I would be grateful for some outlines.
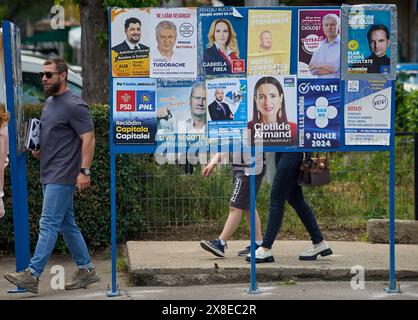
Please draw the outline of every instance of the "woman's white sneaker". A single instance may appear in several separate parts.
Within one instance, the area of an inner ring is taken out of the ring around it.
[[[274,258],[271,252],[271,250],[266,250],[262,247],[260,247],[256,250],[255,251],[255,262],[258,263],[263,263],[274,262]],[[249,253],[246,257],[246,259],[244,259],[248,262],[251,262],[251,253]]]
[[[299,260],[316,260],[318,255],[325,256],[332,255],[333,253],[331,249],[329,247],[325,240],[318,244],[320,245],[314,246],[311,250],[301,253],[299,256]]]

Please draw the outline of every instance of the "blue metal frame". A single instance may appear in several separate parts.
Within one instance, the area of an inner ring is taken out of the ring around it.
[[[388,292],[397,292],[396,287],[395,252],[395,237],[394,225],[395,209],[394,205],[395,197],[395,155],[394,146],[395,110],[394,106],[395,98],[395,88],[394,81],[391,81],[392,95],[390,146],[345,146],[344,119],[344,96],[345,80],[340,80],[341,96],[340,121],[341,125],[340,134],[340,142],[341,146],[337,148],[306,148],[300,149],[296,147],[264,147],[263,152],[337,152],[358,152],[389,151],[390,155],[390,177],[389,186],[390,208],[390,287]],[[117,154],[129,153],[130,154],[154,153],[158,146],[150,145],[115,145],[113,141],[113,80],[111,63],[109,69],[110,91],[110,131],[111,177],[111,197],[112,251],[112,295],[118,295],[118,291],[116,288],[116,197],[115,158]],[[247,292],[251,294],[260,292],[256,283],[255,244],[255,186],[254,165],[255,148],[251,147],[251,154],[252,163],[251,172],[251,253],[251,285]],[[293,21],[298,21],[298,10],[303,9],[319,9],[323,10],[332,9],[342,10],[340,6],[330,6],[318,7],[309,6],[305,7],[275,7],[275,10],[292,10],[292,34],[298,34],[298,24]],[[292,37],[291,42],[291,57],[298,56],[298,37]],[[291,59],[290,74],[297,74],[297,59]],[[248,9],[255,10],[271,10],[273,7],[248,7]],[[111,61],[111,49],[109,44],[109,61]],[[111,39],[111,29],[110,18],[109,21],[109,31]],[[111,8],[109,6],[108,11],[109,17]],[[228,150],[232,150],[231,144]]]
[[[11,44],[13,25],[10,21],[4,21],[2,25],[3,30],[6,92],[7,109],[10,114],[9,129],[10,160],[11,170],[12,198],[13,214],[15,241],[16,271],[22,271],[28,266],[30,258],[29,235],[28,204],[26,170],[26,156],[24,153],[20,154],[17,153],[16,139],[17,128],[15,126],[15,107],[13,75],[13,61]],[[10,293],[19,293],[27,291],[18,287],[17,289],[8,291]]]

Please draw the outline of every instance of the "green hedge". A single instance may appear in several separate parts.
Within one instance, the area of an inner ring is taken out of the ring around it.
[[[117,171],[117,241],[125,241],[127,236],[137,236],[139,232],[154,230],[169,225],[178,225],[178,220],[183,224],[188,224],[203,220],[212,219],[220,220],[219,213],[227,211],[229,192],[229,185],[225,184],[222,176],[214,180],[208,179],[203,182],[197,169],[193,175],[183,175],[181,166],[157,165],[153,155],[144,154],[140,155],[125,154],[118,155],[116,163]],[[107,247],[110,243],[110,168],[109,145],[109,105],[93,105],[91,109],[95,127],[96,143],[95,155],[92,167],[92,186],[82,193],[75,193],[74,203],[76,214],[76,220],[89,247],[94,248]],[[28,199],[31,249],[33,250],[37,240],[39,227],[38,222],[40,218],[43,197],[39,177],[39,161],[35,159],[28,152],[27,162]],[[5,201],[6,215],[0,222],[0,250],[14,251],[14,243],[13,220],[11,206],[11,196],[10,167],[6,170],[5,185]],[[42,106],[29,106],[25,108],[25,117],[40,117]],[[213,197],[208,196],[214,188],[217,183],[218,196],[222,201],[213,202]],[[58,237],[57,249],[62,252],[67,251],[63,239]],[[155,193],[162,201],[146,200],[153,198]]]

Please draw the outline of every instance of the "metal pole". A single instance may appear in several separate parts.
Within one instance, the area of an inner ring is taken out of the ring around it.
[[[389,187],[389,222],[390,226],[389,235],[390,254],[389,261],[390,265],[389,274],[390,285],[385,291],[389,293],[400,293],[400,288],[396,285],[395,248],[395,138],[394,127],[395,129],[394,120],[394,108],[392,108],[391,113],[392,113],[391,126],[392,130],[390,138],[390,164]],[[394,81],[392,81],[392,101],[395,101]]]
[[[251,255],[251,286],[248,290],[248,294],[252,294],[261,293],[257,287],[256,280],[256,275],[255,252],[255,225],[256,221],[255,216],[256,196],[255,177],[255,147],[251,145],[251,158],[250,181],[250,198],[251,220],[251,251],[250,249]]]
[[[116,277],[116,219],[116,178],[115,169],[116,171],[115,164],[115,154],[111,152],[110,158],[111,156],[111,238],[112,260],[112,278],[111,291],[107,291],[107,296],[110,297],[118,296],[121,294],[117,288]]]

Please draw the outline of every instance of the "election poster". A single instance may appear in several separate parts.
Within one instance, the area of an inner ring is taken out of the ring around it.
[[[157,83],[158,96],[157,99],[157,144],[165,143],[168,146],[189,146],[198,143],[203,143],[206,136],[206,90],[205,83],[203,78],[198,78],[197,81],[179,80],[176,81],[159,79]]]
[[[254,76],[248,77],[248,127],[251,133],[251,139],[252,143],[258,146],[262,145],[267,146],[297,146],[298,141],[297,138],[297,106],[296,101],[297,97],[296,86],[296,78],[293,74],[289,76]]]
[[[238,75],[246,73],[247,44],[247,9],[243,8],[227,7],[204,7],[199,9],[200,45],[203,58],[200,64],[203,67],[202,74],[211,75],[227,75],[229,74]]]
[[[344,79],[348,79],[348,75],[367,75],[360,79],[370,79],[370,75],[385,75],[386,79],[394,80],[396,77],[397,47],[396,22],[396,6],[389,6],[390,10],[383,5],[358,5],[360,6],[343,7],[346,29],[343,35],[344,37],[343,45]]]
[[[114,144],[155,144],[155,137],[157,129],[156,104],[156,80],[147,78],[113,78],[113,138]]]
[[[208,138],[242,138],[247,126],[247,100],[246,96],[247,92],[247,80],[242,78],[217,78],[217,79],[206,80],[207,112]]]
[[[308,80],[298,80],[298,87],[298,147],[303,148],[335,148],[339,146],[340,138],[340,113],[341,100],[340,79],[310,79]]]
[[[128,9],[116,8],[111,8],[110,14],[111,24],[111,55],[112,77],[149,77],[149,60],[151,37],[150,26],[149,9],[132,8]]]
[[[150,73],[151,77],[164,78],[186,78],[193,79],[197,77],[197,14],[195,8],[157,8],[150,10],[151,20],[151,28],[150,32],[152,36],[151,47],[151,58]]]
[[[247,66],[247,75],[283,75],[290,74],[290,59],[291,37],[291,10],[248,10],[248,43]]]
[[[389,145],[390,143],[392,94],[391,81],[383,80],[346,80],[344,113],[345,141],[345,145]]]
[[[298,50],[298,78],[340,78],[340,17],[341,15],[340,10],[299,10],[299,27]]]

